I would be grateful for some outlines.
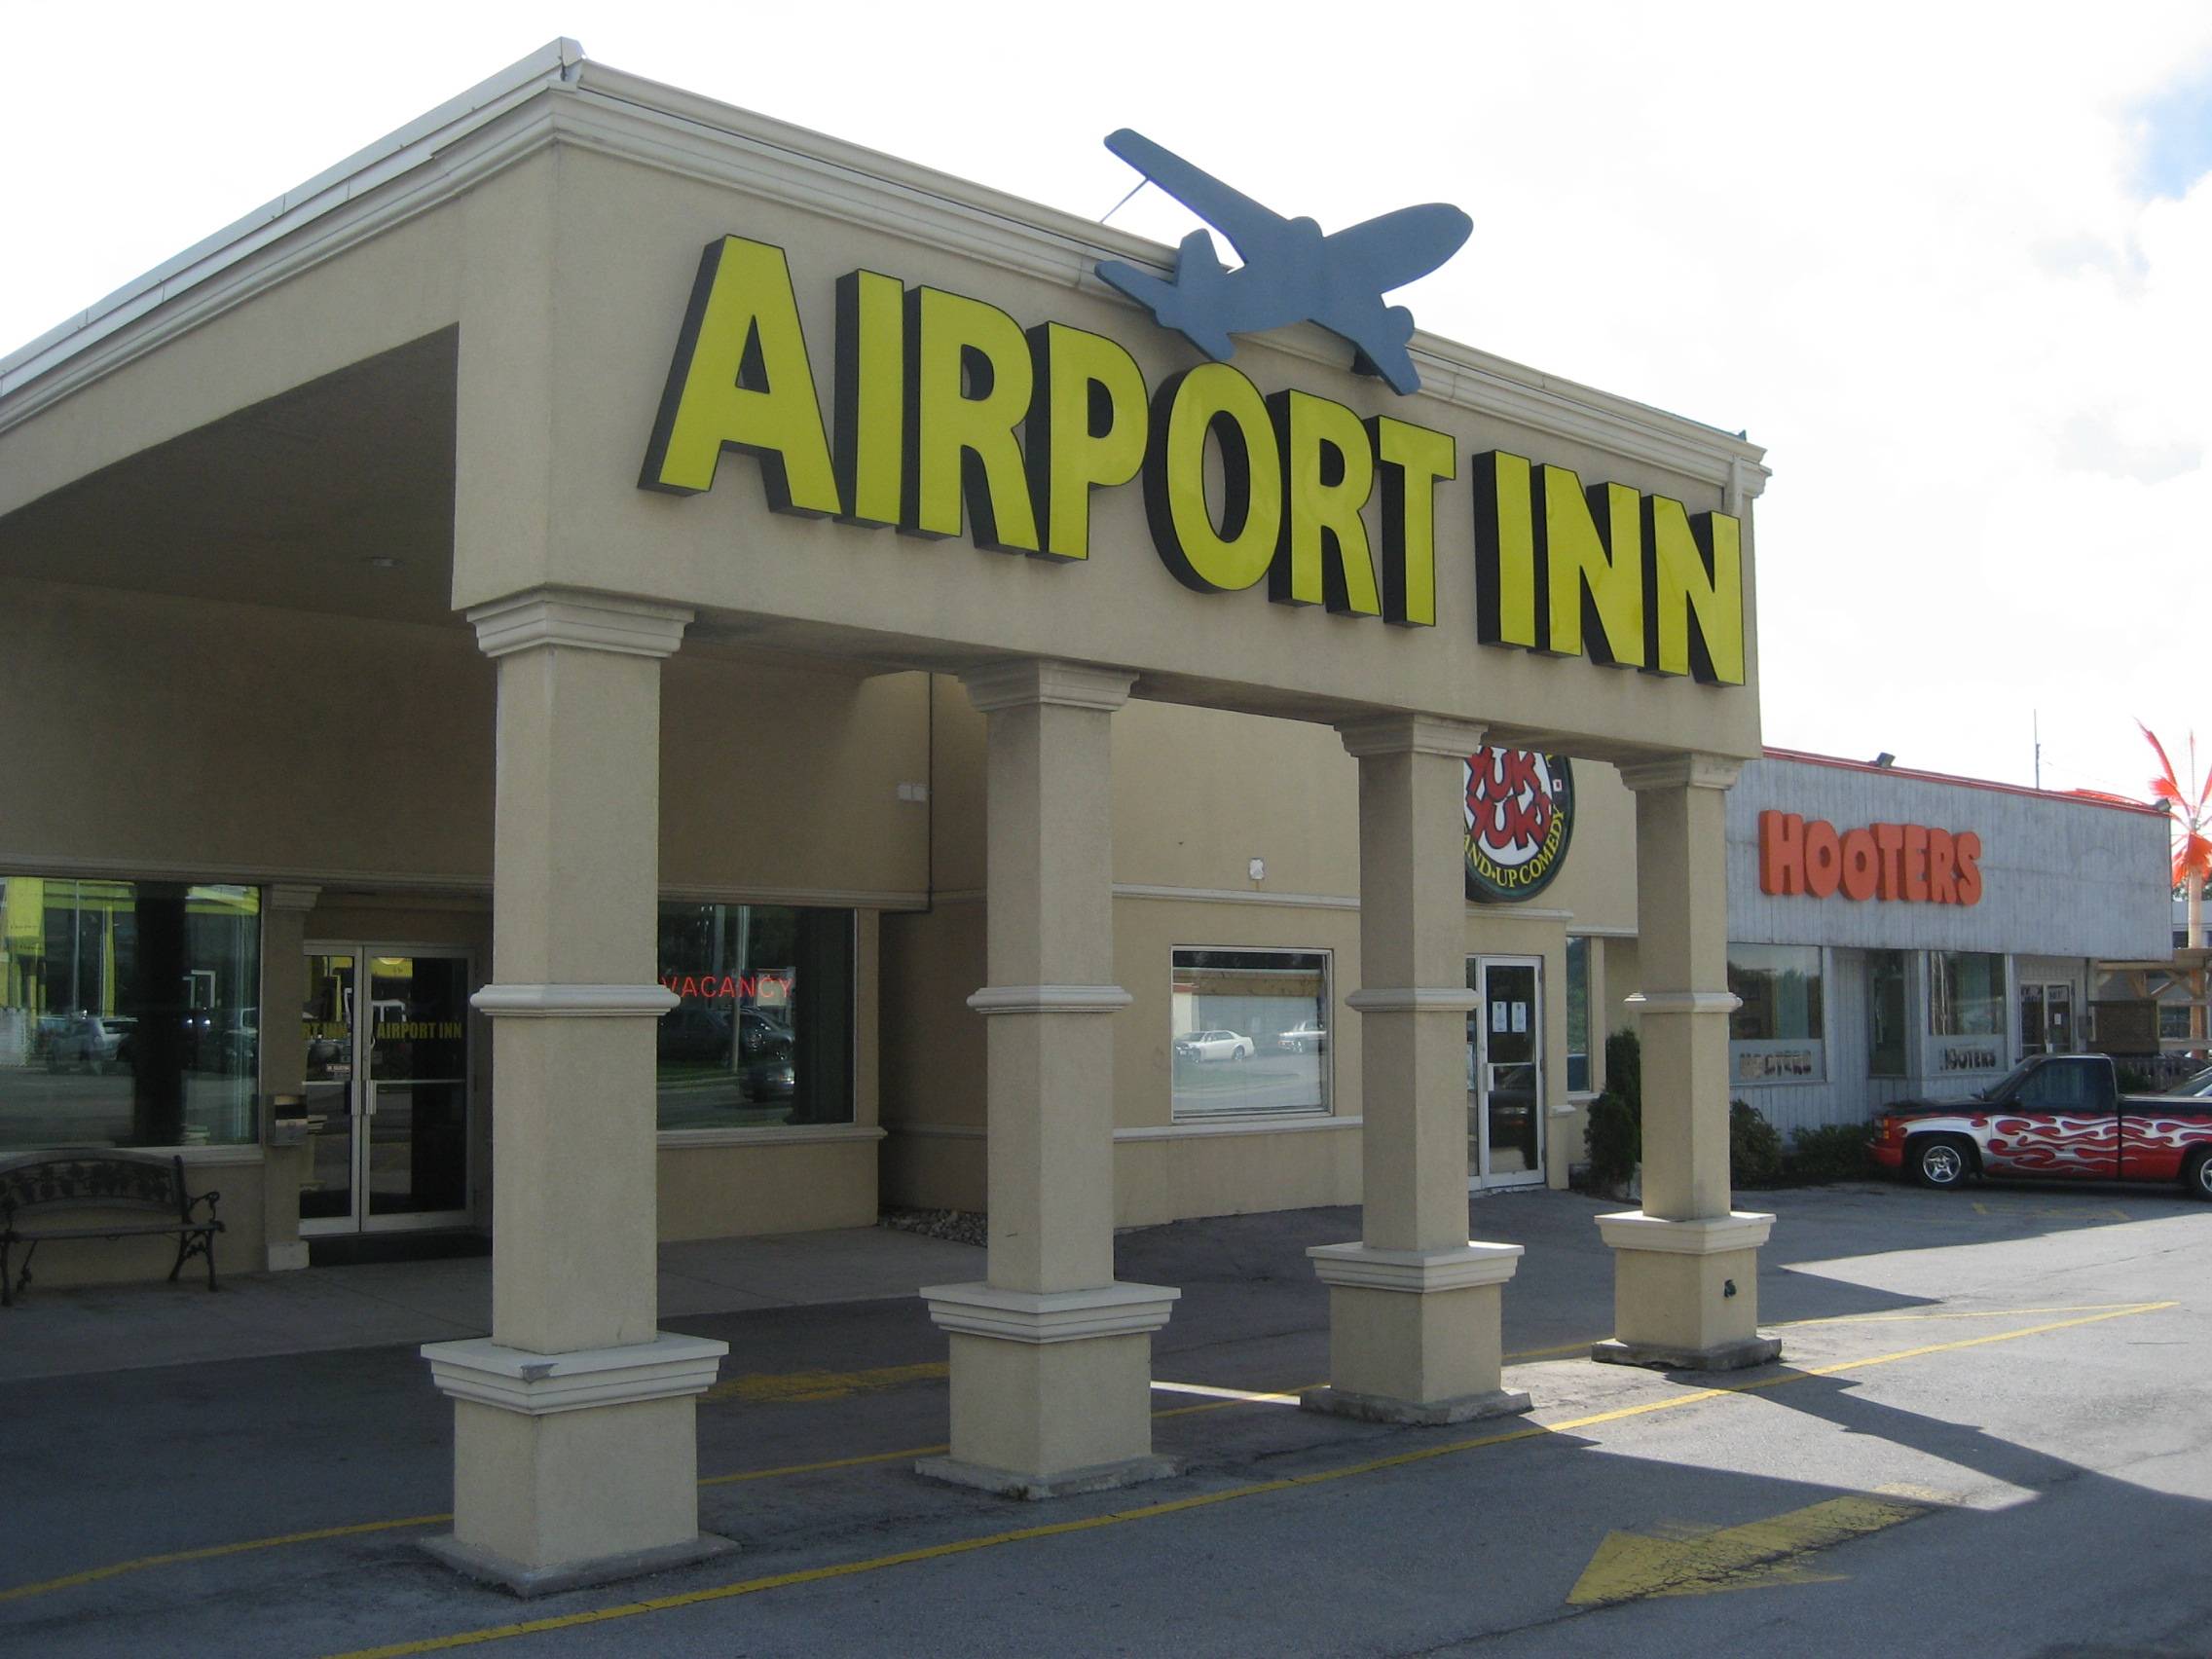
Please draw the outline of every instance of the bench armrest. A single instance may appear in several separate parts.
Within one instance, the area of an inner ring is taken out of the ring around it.
[[[215,1221],[215,1213],[220,1198],[219,1191],[210,1190],[189,1199],[185,1205],[183,1219],[188,1222],[195,1221],[193,1210],[204,1203],[207,1207],[205,1217],[196,1219]]]

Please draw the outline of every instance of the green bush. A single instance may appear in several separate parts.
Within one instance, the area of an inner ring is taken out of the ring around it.
[[[1634,1030],[1624,1028],[1609,1035],[1604,1044],[1605,1081],[1606,1090],[1622,1099],[1634,1117],[1641,1122],[1641,1041]]]
[[[1778,1183],[1782,1173],[1782,1144],[1779,1134],[1757,1110],[1739,1098],[1730,1103],[1730,1160],[1733,1184],[1740,1187],[1767,1187]]]
[[[1641,1127],[1639,1111],[1619,1094],[1609,1089],[1590,1102],[1586,1135],[1592,1184],[1603,1190],[1617,1190],[1627,1185],[1641,1160]]]
[[[1874,1128],[1867,1124],[1843,1124],[1794,1130],[1788,1167],[1795,1178],[1809,1182],[1860,1178],[1874,1173],[1869,1152]]]
[[[1636,1032],[1624,1029],[1608,1035],[1604,1044],[1605,1088],[1588,1108],[1586,1137],[1592,1185],[1601,1190],[1617,1191],[1628,1186],[1641,1159],[1641,1048]]]
[[[2157,1092],[2158,1086],[2149,1073],[2132,1066],[2121,1064],[2117,1066],[2117,1088],[2121,1094],[2146,1094]]]

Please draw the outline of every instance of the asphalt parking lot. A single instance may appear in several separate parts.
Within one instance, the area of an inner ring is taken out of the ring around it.
[[[1940,1195],[1875,1185],[1742,1196],[1780,1216],[1760,1275],[1762,1323],[1786,1340],[1781,1363],[1718,1379],[1597,1367],[1580,1352],[1610,1328],[1610,1266],[1582,1197],[1541,1193],[1473,1199],[1470,1232],[1529,1247],[1505,1304],[1510,1384],[1535,1396],[1530,1418],[1430,1430],[1369,1425],[1299,1412],[1285,1395],[1325,1377],[1326,1304],[1302,1250],[1357,1235],[1355,1211],[1306,1211],[1145,1229],[1118,1241],[1121,1276],[1184,1288],[1155,1353],[1157,1445],[1183,1465],[1175,1480],[1047,1504],[1018,1504],[923,1481],[909,1467],[944,1435],[943,1343],[913,1297],[884,1287],[979,1272],[979,1252],[883,1233],[672,1249],[664,1264],[664,1325],[731,1342],[722,1381],[699,1409],[702,1524],[738,1541],[741,1553],[682,1572],[524,1604],[458,1580],[418,1550],[449,1502],[450,1416],[413,1348],[466,1325],[481,1263],[342,1269],[241,1283],[216,1299],[178,1287],[37,1292],[1,1322],[0,1652],[30,1654],[405,1654],[488,1646],[518,1654],[1086,1653],[1265,1654],[1866,1652],[2150,1654],[2212,1652],[2212,1343],[2205,1326],[2212,1208],[2163,1191],[2003,1187]],[[847,1299],[779,1305],[801,1280]]]

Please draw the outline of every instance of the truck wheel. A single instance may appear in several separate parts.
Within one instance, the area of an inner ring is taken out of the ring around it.
[[[2197,1152],[2185,1171],[2184,1184],[2189,1192],[2201,1198],[2212,1199],[2212,1150]]]
[[[1945,1190],[1959,1187],[1972,1170],[1972,1155],[1968,1143],[1956,1136],[1932,1135],[1915,1139],[1907,1147],[1907,1162],[1916,1183],[1932,1189]]]

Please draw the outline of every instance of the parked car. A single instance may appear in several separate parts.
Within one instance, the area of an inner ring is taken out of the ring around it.
[[[129,1070],[134,1057],[135,1017],[111,1014],[79,1014],[49,1042],[45,1066],[52,1073],[79,1067],[102,1075]]]
[[[756,1009],[747,1008],[740,1011],[739,1040],[744,1059],[788,1059],[793,1051],[793,1032],[789,1024]]]
[[[1328,1031],[1313,1020],[1309,1019],[1279,1034],[1275,1040],[1277,1049],[1296,1054],[1303,1054],[1310,1050],[1319,1051],[1327,1044]]]
[[[2212,1199],[2212,1097],[2191,1092],[2120,1096],[2112,1060],[2103,1054],[2033,1055],[1993,1086],[1964,1099],[1898,1102],[1882,1110],[1871,1151],[1876,1163],[1906,1173],[1925,1187],[1954,1188],[1972,1175],[2179,1182],[2197,1196]]]
[[[1174,1042],[1174,1053],[1179,1058],[1197,1061],[1243,1061],[1254,1056],[1257,1050],[1253,1040],[1229,1030],[1216,1029],[1185,1033]]]

